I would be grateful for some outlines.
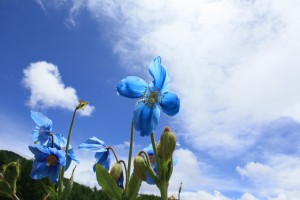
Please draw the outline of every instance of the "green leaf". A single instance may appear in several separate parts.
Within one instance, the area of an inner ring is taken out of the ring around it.
[[[67,200],[69,196],[71,193],[73,186],[74,177],[74,173],[76,166],[75,166],[72,172],[71,177],[68,181],[67,179],[66,182],[65,187],[63,191],[59,197],[58,199],[61,200]]]
[[[98,164],[96,164],[96,174],[97,180],[100,186],[102,187],[103,191],[107,193],[109,197],[113,198],[111,199],[122,200],[122,192],[121,188],[118,187],[115,180],[114,180],[105,168]]]
[[[142,183],[142,181],[136,174],[134,170],[132,174],[130,177],[129,183],[128,183],[126,191],[126,199],[131,200],[135,200],[138,194],[140,187]]]
[[[45,186],[45,189],[47,193],[47,196],[43,199],[46,200],[58,200],[58,196],[56,191],[50,186]]]

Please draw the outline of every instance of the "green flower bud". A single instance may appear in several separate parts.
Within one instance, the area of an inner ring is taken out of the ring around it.
[[[171,131],[169,127],[166,127],[162,135],[161,136],[160,140],[157,146],[158,152],[159,157],[163,159],[167,159],[171,158],[174,151],[176,147],[176,138],[175,134]]]
[[[139,155],[137,155],[134,160],[134,169],[136,174],[141,180],[146,181],[146,163],[143,157]]]
[[[120,163],[115,163],[112,168],[110,172],[110,174],[115,181],[117,182],[120,177],[122,173],[123,172],[122,167]]]
[[[20,173],[20,169],[19,162],[12,162],[3,167],[3,175],[4,179],[10,186],[12,192],[15,193],[16,191],[16,183]]]

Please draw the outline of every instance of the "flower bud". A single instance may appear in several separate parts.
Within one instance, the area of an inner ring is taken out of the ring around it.
[[[157,146],[158,152],[159,157],[163,159],[167,159],[171,158],[174,151],[176,147],[176,138],[175,134],[171,131],[169,127],[166,127],[162,135],[161,136],[160,140]]]
[[[81,109],[84,110],[89,103],[89,102],[81,100],[79,100],[79,105],[78,103],[77,109]]]
[[[146,163],[143,157],[139,155],[137,155],[134,160],[134,169],[136,173],[136,174],[141,180],[145,181],[146,179]]]
[[[115,181],[117,182],[120,177],[122,173],[123,172],[122,167],[120,163],[115,163],[112,168],[110,172],[110,174]]]

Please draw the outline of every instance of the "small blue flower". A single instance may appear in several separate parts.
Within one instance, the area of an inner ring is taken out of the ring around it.
[[[60,150],[66,151],[67,139],[61,134],[57,134],[51,133],[53,134],[54,142],[54,147]],[[72,160],[78,164],[79,164],[79,160],[76,158],[71,144],[70,146],[69,144],[68,157],[66,164],[66,169],[67,171],[70,165]],[[48,141],[47,146],[50,147],[52,146],[52,137],[50,137]]]
[[[37,145],[33,146],[29,146],[29,150],[34,154],[34,160],[32,170],[30,175],[32,178],[37,180],[42,178],[49,177],[50,181],[54,184],[58,182],[60,169],[61,166],[65,166],[66,162],[65,156],[65,152],[61,150],[59,150],[55,148],[51,148],[44,146],[40,145]]]
[[[162,108],[163,112],[164,112],[170,116],[175,116],[179,112],[180,106],[180,101],[177,95],[168,91],[170,86],[170,79],[168,74],[164,67],[161,64],[161,57],[157,57],[149,64],[149,72],[154,80],[148,84],[142,79],[138,77],[134,76],[129,76],[119,82],[116,88],[119,94],[126,97],[131,98],[141,98],[135,107],[133,120],[135,129],[139,131],[141,136],[149,136],[156,128],[158,124],[160,113],[160,108],[159,110],[158,105]]]
[[[39,143],[44,144],[48,141],[49,137],[50,132],[51,134],[52,128],[52,121],[42,113],[40,112],[31,111],[31,117],[36,124],[36,126],[32,133],[32,138],[34,142],[41,142]]]
[[[110,154],[108,150],[106,144],[105,146],[104,142],[95,137],[91,137],[93,138],[90,138],[85,142],[81,144],[80,144],[78,148],[81,150],[96,152],[95,156],[97,164],[99,164],[108,170],[109,170],[110,166]],[[94,167],[94,172],[95,170],[95,165]]]

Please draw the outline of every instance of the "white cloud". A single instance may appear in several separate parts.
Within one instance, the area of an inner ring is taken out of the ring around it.
[[[300,80],[297,76],[300,72],[299,64],[300,59],[296,52],[300,50],[299,29],[298,22],[300,5],[298,1],[292,0],[287,3],[283,0],[277,1],[192,1],[186,2],[169,0],[161,1],[129,1],[119,2],[109,1],[87,0],[81,5],[90,11],[97,20],[115,24],[117,28],[106,29],[114,43],[115,50],[122,58],[129,70],[146,71],[146,66],[155,55],[162,55],[163,63],[170,72],[172,80],[172,90],[178,92],[181,97],[182,106],[180,123],[187,140],[200,150],[204,150],[213,155],[226,156],[233,156],[241,154],[256,142],[256,132],[251,132],[253,124],[263,121],[269,121],[281,116],[288,116],[300,120],[300,85]]]
[[[300,182],[300,159],[296,156],[291,155],[287,156],[287,155],[274,154],[269,156],[267,160],[266,159],[266,164],[251,162],[245,165],[245,167],[238,167],[236,168],[239,174],[244,177],[244,181],[249,180],[253,185],[252,192],[257,194],[265,199],[286,199],[293,200],[300,199],[300,193],[298,189]]]
[[[23,71],[24,75],[22,82],[24,87],[30,90],[31,95],[28,101],[28,105],[32,108],[56,108],[56,107],[73,111],[78,104],[79,99],[74,88],[70,87],[66,87],[62,81],[60,74],[58,70],[58,67],[50,63],[43,61],[32,63]],[[92,106],[88,105],[84,111],[79,111],[80,114],[84,116],[89,116],[96,109]]]
[[[190,0],[189,3],[173,0],[133,1],[86,0],[81,2],[81,6],[89,11],[93,17],[102,23],[108,22],[111,28],[105,29],[109,35],[116,52],[122,59],[124,67],[132,72],[144,73],[148,78],[147,65],[155,55],[161,55],[163,64],[169,71],[172,81],[171,89],[180,95],[182,106],[181,113],[178,119],[182,137],[197,150],[215,156],[221,159],[228,158],[249,159],[243,155],[259,158],[263,157],[262,162],[250,162],[244,167],[235,168],[244,178],[243,182],[249,181],[253,186],[248,188],[252,194],[246,192],[240,200],[258,199],[255,195],[261,199],[276,200],[293,200],[300,199],[299,188],[300,161],[297,157],[282,154],[298,154],[295,147],[290,149],[289,145],[300,146],[295,141],[295,134],[287,133],[282,129],[280,134],[275,135],[261,131],[262,127],[269,122],[284,116],[300,121],[300,80],[298,76],[300,72],[300,58],[297,54],[300,49],[300,35],[299,16],[300,2],[296,0],[285,1],[259,0],[254,1]],[[196,173],[196,177],[211,184],[211,188],[215,188],[213,181],[200,171],[199,163],[188,150],[179,153],[188,156],[187,164],[195,168],[182,167],[178,166],[179,172],[174,173],[172,180],[179,181],[170,183],[171,189],[176,191],[179,183],[185,177],[180,173],[185,172],[187,168]],[[71,17],[76,15],[80,3],[74,5]],[[194,188],[198,186],[194,178],[192,183],[184,182]],[[210,199],[218,195],[205,193]],[[256,152],[246,152],[250,148],[254,148]],[[281,154],[274,155],[278,148]],[[221,181],[218,185],[227,185]],[[188,195],[194,196],[196,192]]]

